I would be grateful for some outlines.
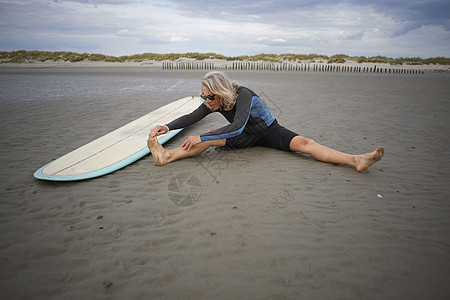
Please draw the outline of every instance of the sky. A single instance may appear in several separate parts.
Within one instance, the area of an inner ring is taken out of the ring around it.
[[[0,0],[0,51],[30,50],[61,51],[71,51],[81,53],[97,53],[116,56],[149,53],[161,53],[212,52],[228,56],[252,55],[263,53],[325,54],[329,56],[342,53],[352,56],[420,57],[424,58],[440,56],[450,57],[450,0],[429,0],[425,1],[407,0],[265,0],[258,1],[248,0],[104,0]]]

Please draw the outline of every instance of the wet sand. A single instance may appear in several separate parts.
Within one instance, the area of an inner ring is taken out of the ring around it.
[[[259,147],[236,151],[211,149],[197,157],[157,167],[150,156],[114,173],[89,181],[62,183],[40,181],[33,178],[33,172],[46,163],[166,103],[168,94],[174,100],[198,91],[199,85],[188,88],[183,84],[169,91],[163,87],[143,102],[132,97],[116,100],[94,98],[74,101],[1,101],[1,108],[0,259],[0,297],[4,299],[359,299],[446,299],[450,294],[448,282],[450,275],[450,172],[448,165],[450,138],[450,76],[410,75],[229,72],[230,76],[259,93],[283,125],[326,146],[354,154],[372,151],[380,144],[387,149],[384,158],[364,173],[356,172],[353,168],[318,162],[308,156]],[[169,148],[176,147],[190,135],[196,135],[225,124],[225,120],[217,113],[184,131],[165,145]],[[173,76],[186,83],[200,82],[203,72],[161,72],[161,76]]]

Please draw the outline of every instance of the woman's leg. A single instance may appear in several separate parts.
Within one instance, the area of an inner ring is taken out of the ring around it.
[[[365,171],[373,164],[381,159],[384,154],[384,147],[379,147],[372,152],[361,155],[351,155],[346,153],[340,152],[317,143],[313,140],[299,136],[295,136],[290,143],[290,149],[293,151],[300,152],[312,155],[316,159],[320,161],[339,164],[349,165],[355,167],[357,171]]]
[[[225,146],[226,139],[211,141],[203,142],[194,146],[188,151],[183,150],[181,146],[175,149],[169,150],[162,147],[157,140],[157,138],[152,138],[147,141],[147,144],[154,158],[155,165],[161,166],[170,162],[184,158],[191,157],[197,155],[206,150],[212,146]]]

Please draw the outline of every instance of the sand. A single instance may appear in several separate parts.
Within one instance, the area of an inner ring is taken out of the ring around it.
[[[276,114],[280,123],[302,135],[339,150],[356,154],[372,151],[380,144],[386,148],[385,157],[366,172],[356,172],[353,168],[318,162],[307,156],[258,147],[237,151],[209,150],[200,156],[157,167],[150,156],[110,175],[82,182],[60,183],[40,181],[33,178],[32,173],[44,164],[164,104],[169,92],[173,100],[198,90],[200,86],[187,87],[201,79],[203,72],[158,72],[155,76],[173,76],[185,83],[168,90],[164,87],[156,90],[151,102],[140,102],[133,96],[117,100],[103,99],[97,95],[81,100],[69,97],[63,101],[1,101],[0,246],[0,298],[6,299],[447,299],[450,294],[450,195],[448,162],[450,139],[449,109],[450,79],[447,75],[410,75],[229,72],[230,76],[258,92]],[[176,147],[188,137],[225,124],[220,115],[212,115],[180,134],[165,146]],[[188,184],[176,187],[177,180]]]
[[[205,69],[205,66],[211,66],[223,70],[247,70],[251,64],[255,69],[255,65],[270,65],[270,62],[262,61],[230,61],[215,59],[200,60],[190,59],[179,59],[175,61],[157,61],[153,60],[133,61],[118,62],[92,61],[86,60],[78,62],[62,61],[43,61],[45,62],[31,60],[24,63],[0,63],[0,69],[37,69],[60,68],[134,68],[179,69]],[[286,65],[291,65],[291,68],[297,68],[302,71],[306,68],[310,71],[324,70],[325,67],[332,67],[334,72],[356,72],[371,73],[376,66],[378,73],[398,73],[402,74],[433,73],[446,73],[450,72],[450,65],[425,64],[421,65],[393,65],[386,63],[360,63],[350,60],[344,63],[331,63],[329,64],[325,61],[318,62],[304,61],[298,62],[298,65],[292,62],[283,62],[286,71]],[[281,68],[282,64],[274,64],[273,69],[276,65]]]

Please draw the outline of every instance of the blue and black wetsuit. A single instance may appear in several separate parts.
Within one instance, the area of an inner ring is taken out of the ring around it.
[[[213,140],[226,139],[226,146],[233,148],[243,148],[258,145],[270,147],[290,151],[289,145],[291,141],[297,134],[279,125],[276,119],[272,113],[260,98],[251,90],[241,86],[236,91],[238,96],[234,108],[228,111],[222,110],[217,110],[231,123],[221,128],[199,135],[202,141],[209,141]],[[214,112],[203,103],[193,112],[176,119],[166,125],[171,130],[187,127],[202,119],[209,114]]]

